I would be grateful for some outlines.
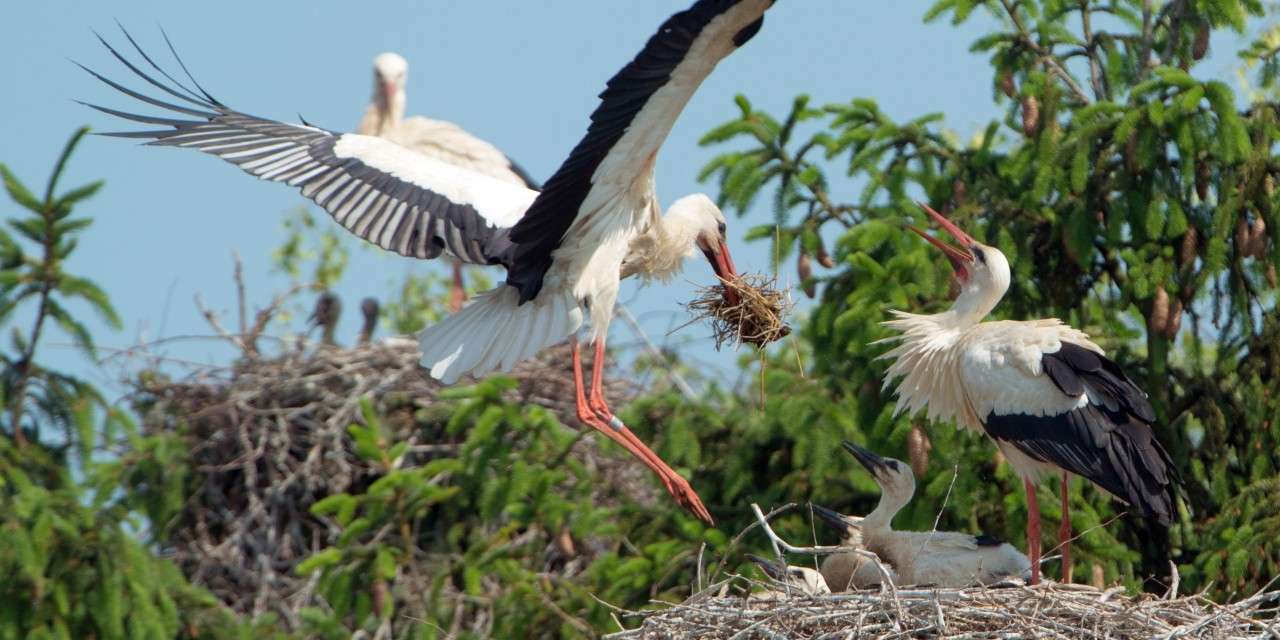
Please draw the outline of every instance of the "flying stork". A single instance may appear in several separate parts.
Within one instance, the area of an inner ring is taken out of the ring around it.
[[[523,169],[495,146],[472,135],[454,123],[418,116],[405,118],[408,64],[405,58],[393,51],[375,56],[373,64],[373,92],[371,101],[357,127],[356,133],[388,139],[416,152],[510,183],[537,190],[541,187]],[[450,307],[455,313],[466,300],[461,261],[454,257],[452,264]]]
[[[913,231],[944,252],[953,267],[961,291],[949,310],[928,316],[892,311],[895,318],[883,323],[901,334],[888,339],[899,344],[880,357],[893,360],[885,379],[886,389],[897,379],[897,411],[925,411],[932,421],[951,421],[989,436],[1024,482],[1028,511],[1027,531],[1033,584],[1039,581],[1040,519],[1034,484],[1045,474],[1061,472],[1062,519],[1058,537],[1063,548],[1064,577],[1070,574],[1070,528],[1067,473],[1078,474],[1129,505],[1137,513],[1167,526],[1174,516],[1177,475],[1170,457],[1152,433],[1156,415],[1144,392],[1086,334],[1055,319],[982,322],[1009,289],[1011,268],[1003,252],[978,242],[930,206],[920,206],[961,245],[957,248],[912,226]]]
[[[815,516],[839,531],[844,539],[859,537],[863,545],[893,567],[902,585],[931,585],[942,588],[960,588],[977,584],[992,585],[1013,577],[1025,580],[1030,576],[1031,565],[1027,557],[1008,544],[986,535],[973,535],[957,532],[923,531],[896,531],[891,526],[892,519],[912,498],[915,488],[915,479],[911,467],[898,460],[884,457],[845,441],[844,446],[873,477],[882,490],[878,505],[871,513],[858,520],[816,504],[811,505]]]
[[[665,282],[681,270],[684,259],[701,250],[721,280],[737,277],[726,242],[725,218],[709,197],[699,193],[679,199],[662,216],[654,185],[654,158],[685,104],[718,62],[756,35],[773,0],[697,0],[690,8],[668,17],[638,55],[608,82],[586,134],[540,193],[418,154],[379,137],[331,132],[308,124],[288,124],[244,114],[217,101],[182,68],[195,88],[188,88],[160,68],[126,35],[145,62],[170,82],[156,80],[104,42],[114,56],[145,81],[180,101],[180,105],[141,94],[87,69],[92,75],[125,94],[189,118],[144,116],[88,104],[110,115],[160,127],[155,130],[107,134],[149,140],[148,144],[194,148],[221,157],[257,177],[296,186],[347,229],[382,248],[417,258],[433,258],[445,252],[471,263],[505,266],[507,282],[476,297],[468,307],[421,333],[422,365],[443,383],[504,369],[567,337],[571,340],[578,418],[627,449],[655,473],[678,503],[709,524],[713,519],[688,483],[642,443],[609,408],[602,393],[606,338],[622,276],[636,275]],[[584,383],[577,331],[589,318],[595,354],[589,394]]]

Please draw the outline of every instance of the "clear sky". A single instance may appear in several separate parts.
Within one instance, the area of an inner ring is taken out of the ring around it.
[[[133,79],[95,40],[92,29],[123,44],[113,20],[123,22],[153,55],[167,53],[156,25],[165,27],[197,79],[222,102],[249,113],[293,121],[299,113],[312,123],[334,130],[353,129],[369,99],[371,58],[383,51],[398,51],[410,61],[407,113],[454,121],[505,150],[540,180],[546,180],[581,136],[604,82],[633,56],[666,16],[688,5],[690,0],[563,0],[521,3],[507,0],[280,3],[227,0],[218,3],[62,1],[9,3],[0,30],[0,159],[30,184],[42,184],[60,146],[74,128],[85,123],[105,132],[130,127],[74,103],[73,98],[136,111],[139,104],[98,83],[68,62],[71,58],[119,80]],[[231,252],[240,252],[252,302],[262,306],[285,282],[270,273],[270,252],[283,241],[282,213],[305,202],[293,189],[253,179],[223,161],[188,150],[142,148],[125,139],[87,138],[66,174],[64,186],[105,178],[107,187],[80,212],[96,219],[67,269],[94,278],[108,291],[126,325],[115,334],[88,317],[102,345],[125,348],[141,339],[211,333],[191,300],[198,292],[215,311],[234,311]],[[986,59],[968,52],[969,45],[992,22],[983,16],[962,27],[920,21],[930,2],[851,2],[847,0],[781,0],[768,14],[760,35],[720,65],[685,110],[657,160],[658,192],[663,202],[715,187],[696,183],[697,170],[718,151],[697,146],[699,135],[734,115],[733,96],[740,92],[774,113],[782,113],[796,94],[808,93],[818,104],[872,96],[887,113],[899,120],[941,110],[949,127],[966,137],[999,114],[993,102]],[[692,286],[684,282],[637,292],[631,284],[622,295],[656,341],[685,339],[688,356],[731,372],[736,354],[714,352],[706,329],[694,325],[668,339],[667,332],[687,319],[677,302],[690,299]],[[356,330],[355,301],[369,294],[383,296],[405,270],[433,267],[356,249],[339,294],[349,303],[339,339],[349,340]],[[119,371],[94,372],[55,331],[45,352],[47,361],[106,382]],[[209,341],[179,341],[161,351],[182,359],[225,363],[230,352]],[[764,271],[771,266],[766,244],[732,243],[740,271]],[[733,238],[770,215],[766,205],[729,225]],[[706,283],[712,276],[705,264],[690,262],[684,280]],[[627,327],[615,322],[614,342],[631,341]],[[0,216],[11,217],[13,206],[3,201]]]

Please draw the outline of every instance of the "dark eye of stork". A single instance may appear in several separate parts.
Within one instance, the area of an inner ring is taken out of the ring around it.
[[[980,248],[974,248],[973,252],[977,260],[985,264],[985,257],[984,253]]]
[[[719,233],[723,236],[726,233],[727,227],[725,222],[722,222],[718,223],[718,229]]]

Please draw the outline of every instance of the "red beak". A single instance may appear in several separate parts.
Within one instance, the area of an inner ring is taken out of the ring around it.
[[[965,248],[956,247],[929,235],[923,230],[913,225],[908,225],[909,229],[919,235],[931,244],[943,251],[955,270],[957,277],[962,281],[966,281],[970,277],[966,266],[973,262],[974,257],[968,249],[977,243],[974,239],[945,217],[924,203],[916,203],[958,242]]]
[[[381,86],[384,99],[389,106],[396,92],[396,83],[389,81],[383,81]]]
[[[717,250],[705,249],[703,251],[718,278],[725,283],[737,281],[737,273],[726,242],[720,239]],[[740,300],[738,294],[732,288],[726,287],[724,298],[729,305],[736,306]]]

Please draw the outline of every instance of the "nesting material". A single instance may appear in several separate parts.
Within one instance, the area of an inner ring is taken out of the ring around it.
[[[886,637],[901,638],[1188,638],[1221,639],[1280,637],[1280,621],[1276,620],[1280,591],[1265,591],[1230,605],[1220,605],[1198,595],[1165,600],[1148,594],[1128,596],[1118,587],[1103,591],[1084,585],[1047,583],[1034,587],[899,590],[895,593],[866,591],[812,597],[800,596],[765,600],[726,595],[731,584],[720,584],[677,605],[619,616],[625,625],[635,627],[605,637],[620,640],[669,638],[736,639],[788,638],[793,639]],[[733,580],[748,586],[750,582],[738,576]]]
[[[726,343],[738,344],[747,343],[760,348],[787,336],[792,331],[783,318],[790,312],[792,304],[788,292],[776,289],[776,279],[759,274],[741,274],[731,281],[722,279],[719,285],[702,288],[695,299],[686,305],[696,321],[710,319],[717,350]],[[737,292],[739,300],[736,304],[731,304],[725,297],[729,291]]]

